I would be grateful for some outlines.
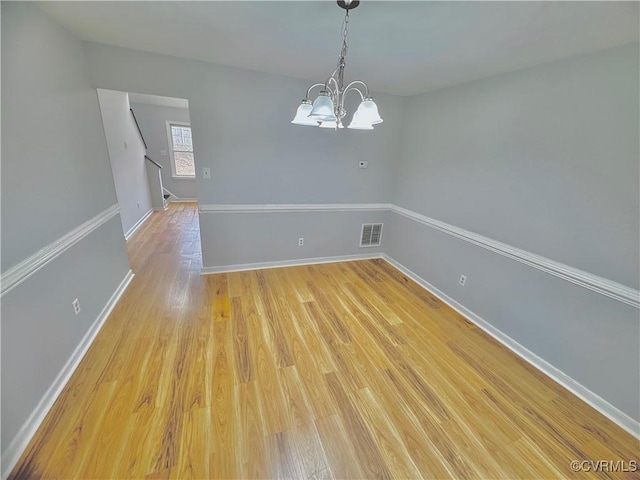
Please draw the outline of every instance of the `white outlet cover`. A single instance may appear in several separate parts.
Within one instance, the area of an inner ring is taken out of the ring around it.
[[[165,150],[160,150],[160,156],[167,156],[167,151]]]
[[[203,169],[203,178],[208,179],[212,178],[211,177],[211,174],[210,169],[211,168],[205,167]]]

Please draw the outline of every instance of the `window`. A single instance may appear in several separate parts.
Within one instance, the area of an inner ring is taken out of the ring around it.
[[[195,177],[195,167],[193,149],[191,128],[189,124],[177,122],[167,122],[167,127],[171,157],[172,175],[175,177],[184,177],[191,178]]]

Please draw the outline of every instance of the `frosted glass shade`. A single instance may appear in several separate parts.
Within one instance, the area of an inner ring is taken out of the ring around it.
[[[322,122],[336,122],[337,119],[334,113],[334,105],[332,100],[329,96],[328,92],[324,91],[321,91],[315,100],[311,112],[309,113],[309,117]]]
[[[353,117],[351,122],[348,127],[350,129],[368,130],[372,130],[375,128],[370,124],[372,123],[363,122],[359,117],[358,112],[357,110]]]
[[[336,129],[337,121],[326,121],[319,124],[320,128],[327,128]],[[341,122],[340,124],[337,128],[344,128],[344,127]]]
[[[312,118],[309,118],[308,116],[312,109],[311,103],[307,100],[303,100],[297,110],[295,117],[291,123],[303,125],[318,126],[318,121]]]
[[[358,115],[359,121],[363,123],[367,123],[373,125],[384,122],[383,121],[378,112],[377,104],[370,98],[365,98],[360,104],[357,110],[356,115]]]

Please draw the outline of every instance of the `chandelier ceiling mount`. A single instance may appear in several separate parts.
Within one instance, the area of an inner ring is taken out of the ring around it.
[[[298,109],[292,123],[301,125],[316,126],[335,129],[344,128],[343,120],[347,113],[344,104],[346,94],[350,92],[358,93],[361,101],[348,126],[349,129],[373,130],[373,125],[378,124],[383,121],[379,114],[378,109],[370,94],[367,84],[359,79],[344,85],[344,72],[348,50],[349,12],[354,9],[360,4],[360,0],[337,0],[338,6],[345,10],[345,16],[342,27],[342,47],[336,69],[324,83],[317,83],[308,88],[307,92]],[[311,92],[316,86],[321,88],[313,103],[309,100]]]
[[[346,10],[349,10],[354,9],[360,4],[360,0],[353,0],[349,1],[341,0],[337,0],[337,5]]]

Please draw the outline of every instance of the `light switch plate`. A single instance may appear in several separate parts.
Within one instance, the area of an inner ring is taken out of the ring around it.
[[[210,169],[211,168],[205,167],[203,169],[203,178],[205,179],[209,179],[211,178],[211,174]]]

